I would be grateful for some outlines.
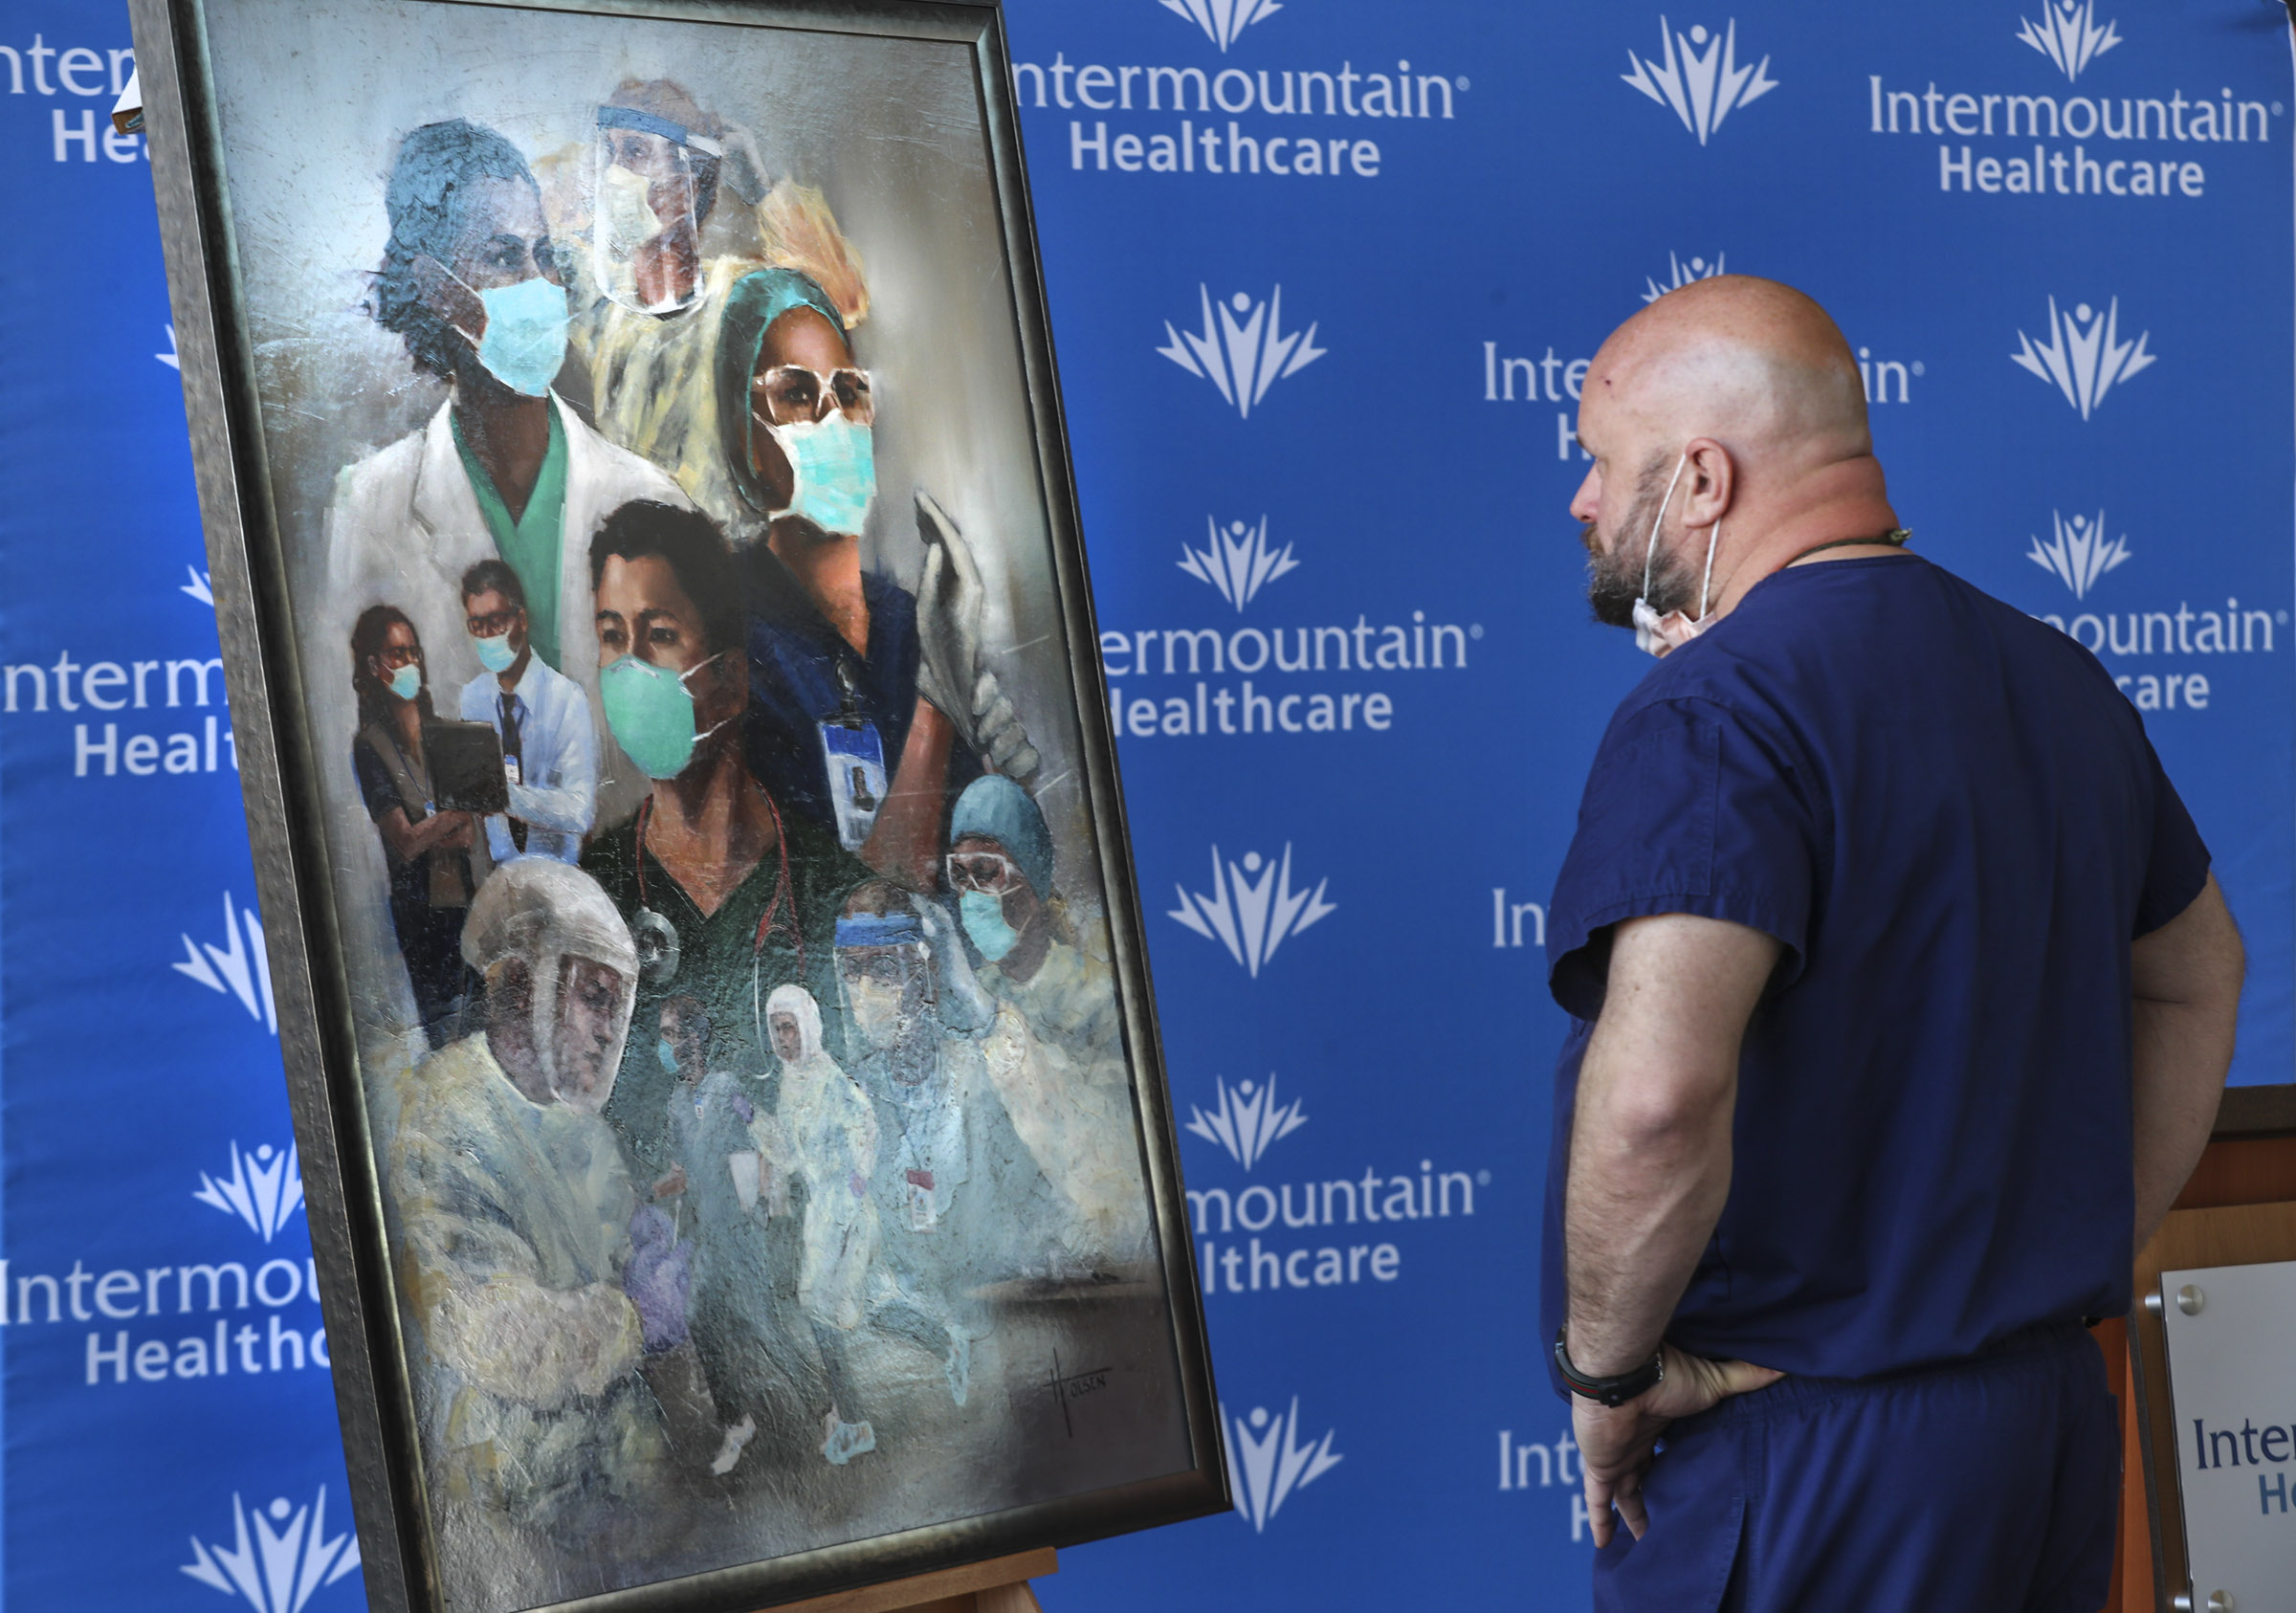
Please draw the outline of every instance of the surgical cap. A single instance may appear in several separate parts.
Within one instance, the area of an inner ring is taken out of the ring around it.
[[[1040,897],[1051,895],[1054,870],[1054,851],[1047,824],[1036,803],[1020,784],[1001,775],[987,774],[972,782],[960,796],[951,818],[951,843],[965,835],[978,835],[993,840],[1012,857]]]
[[[551,858],[521,858],[495,868],[469,909],[462,934],[462,952],[469,964],[483,976],[494,964],[514,956],[526,960],[538,979],[556,978],[555,960],[569,954],[601,963],[632,980],[636,975],[638,959],[627,924],[598,883],[580,870]]]
[[[716,380],[721,446],[734,485],[747,502],[762,514],[775,511],[750,471],[754,418],[749,387],[767,329],[781,315],[799,307],[812,308],[842,335],[848,327],[831,298],[813,278],[796,270],[771,267],[745,276],[730,289],[720,320]]]

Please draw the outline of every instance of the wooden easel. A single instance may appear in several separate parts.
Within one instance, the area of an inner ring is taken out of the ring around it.
[[[1042,1613],[1027,1581],[1058,1572],[1056,1553],[1051,1547],[784,1605],[773,1613]]]

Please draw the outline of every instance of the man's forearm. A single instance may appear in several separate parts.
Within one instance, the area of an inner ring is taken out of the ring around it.
[[[1731,1131],[1735,1081],[1702,1112],[1680,1115],[1661,1125],[1638,1124],[1623,1116],[1615,1088],[1598,1072],[1596,1101],[1582,1109],[1575,1132],[1565,1206],[1571,1358],[1578,1370],[1602,1376],[1627,1371],[1651,1358],[1717,1221],[1728,1195],[1732,1164]]]

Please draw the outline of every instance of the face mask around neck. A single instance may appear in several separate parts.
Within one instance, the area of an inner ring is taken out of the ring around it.
[[[1701,587],[1699,615],[1693,620],[1678,609],[1660,615],[1647,598],[1657,538],[1671,496],[1687,464],[1687,449],[1677,466],[1652,525],[1646,547],[1643,588],[1632,608],[1637,648],[1659,658],[1691,641],[1710,626],[1708,611],[1712,564],[1721,530],[1718,520],[1711,531]]]

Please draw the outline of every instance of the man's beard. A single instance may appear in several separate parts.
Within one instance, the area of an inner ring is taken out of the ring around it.
[[[1654,522],[1659,520],[1667,491],[1667,462],[1662,457],[1651,462],[1640,477],[1635,503],[1622,521],[1623,529],[1607,545],[1596,522],[1585,523],[1581,539],[1588,551],[1588,597],[1594,620],[1603,625],[1622,628],[1633,627],[1635,601],[1645,597],[1660,616],[1699,607],[1699,569],[1662,544],[1649,557],[1648,587],[1644,588],[1644,567]]]

